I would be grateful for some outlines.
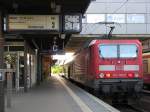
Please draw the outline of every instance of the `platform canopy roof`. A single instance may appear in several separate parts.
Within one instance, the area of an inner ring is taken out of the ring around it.
[[[0,7],[6,11],[8,13],[12,13],[29,14],[50,14],[56,11],[54,11],[54,9],[58,10],[55,12],[61,13],[84,13],[86,10],[91,0],[0,0]]]

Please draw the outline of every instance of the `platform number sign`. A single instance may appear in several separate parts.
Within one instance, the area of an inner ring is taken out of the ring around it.
[[[56,29],[55,18],[56,17],[51,17],[51,24],[52,26],[51,27],[52,29]]]
[[[81,15],[82,14],[74,14],[70,15],[64,15],[63,20],[63,24],[64,22],[63,27],[63,31],[66,32],[77,33],[81,32],[81,25],[82,27],[81,23],[82,24],[81,20],[82,22]]]

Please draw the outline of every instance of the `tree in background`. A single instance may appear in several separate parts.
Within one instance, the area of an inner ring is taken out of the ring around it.
[[[53,74],[59,74],[63,73],[63,67],[58,65],[54,65],[54,67],[53,65],[51,69]]]

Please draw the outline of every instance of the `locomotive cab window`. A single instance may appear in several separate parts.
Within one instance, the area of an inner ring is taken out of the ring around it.
[[[137,46],[135,45],[120,45],[120,57],[123,58],[136,58],[137,56],[137,51],[138,53],[137,49]]]
[[[137,51],[137,46],[133,44],[129,44],[125,45],[124,44],[120,44],[112,45],[107,44],[103,45],[100,45],[99,48],[99,53],[101,58],[135,58],[137,57],[138,49]]]
[[[100,57],[105,58],[117,58],[117,45],[100,45],[99,49],[100,55]]]

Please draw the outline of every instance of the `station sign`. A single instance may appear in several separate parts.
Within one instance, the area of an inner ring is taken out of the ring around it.
[[[7,20],[7,30],[8,32],[15,31],[40,31],[38,30],[45,31],[58,31],[59,33],[60,29],[60,23],[61,25],[60,20],[61,20],[59,15],[8,15]]]

